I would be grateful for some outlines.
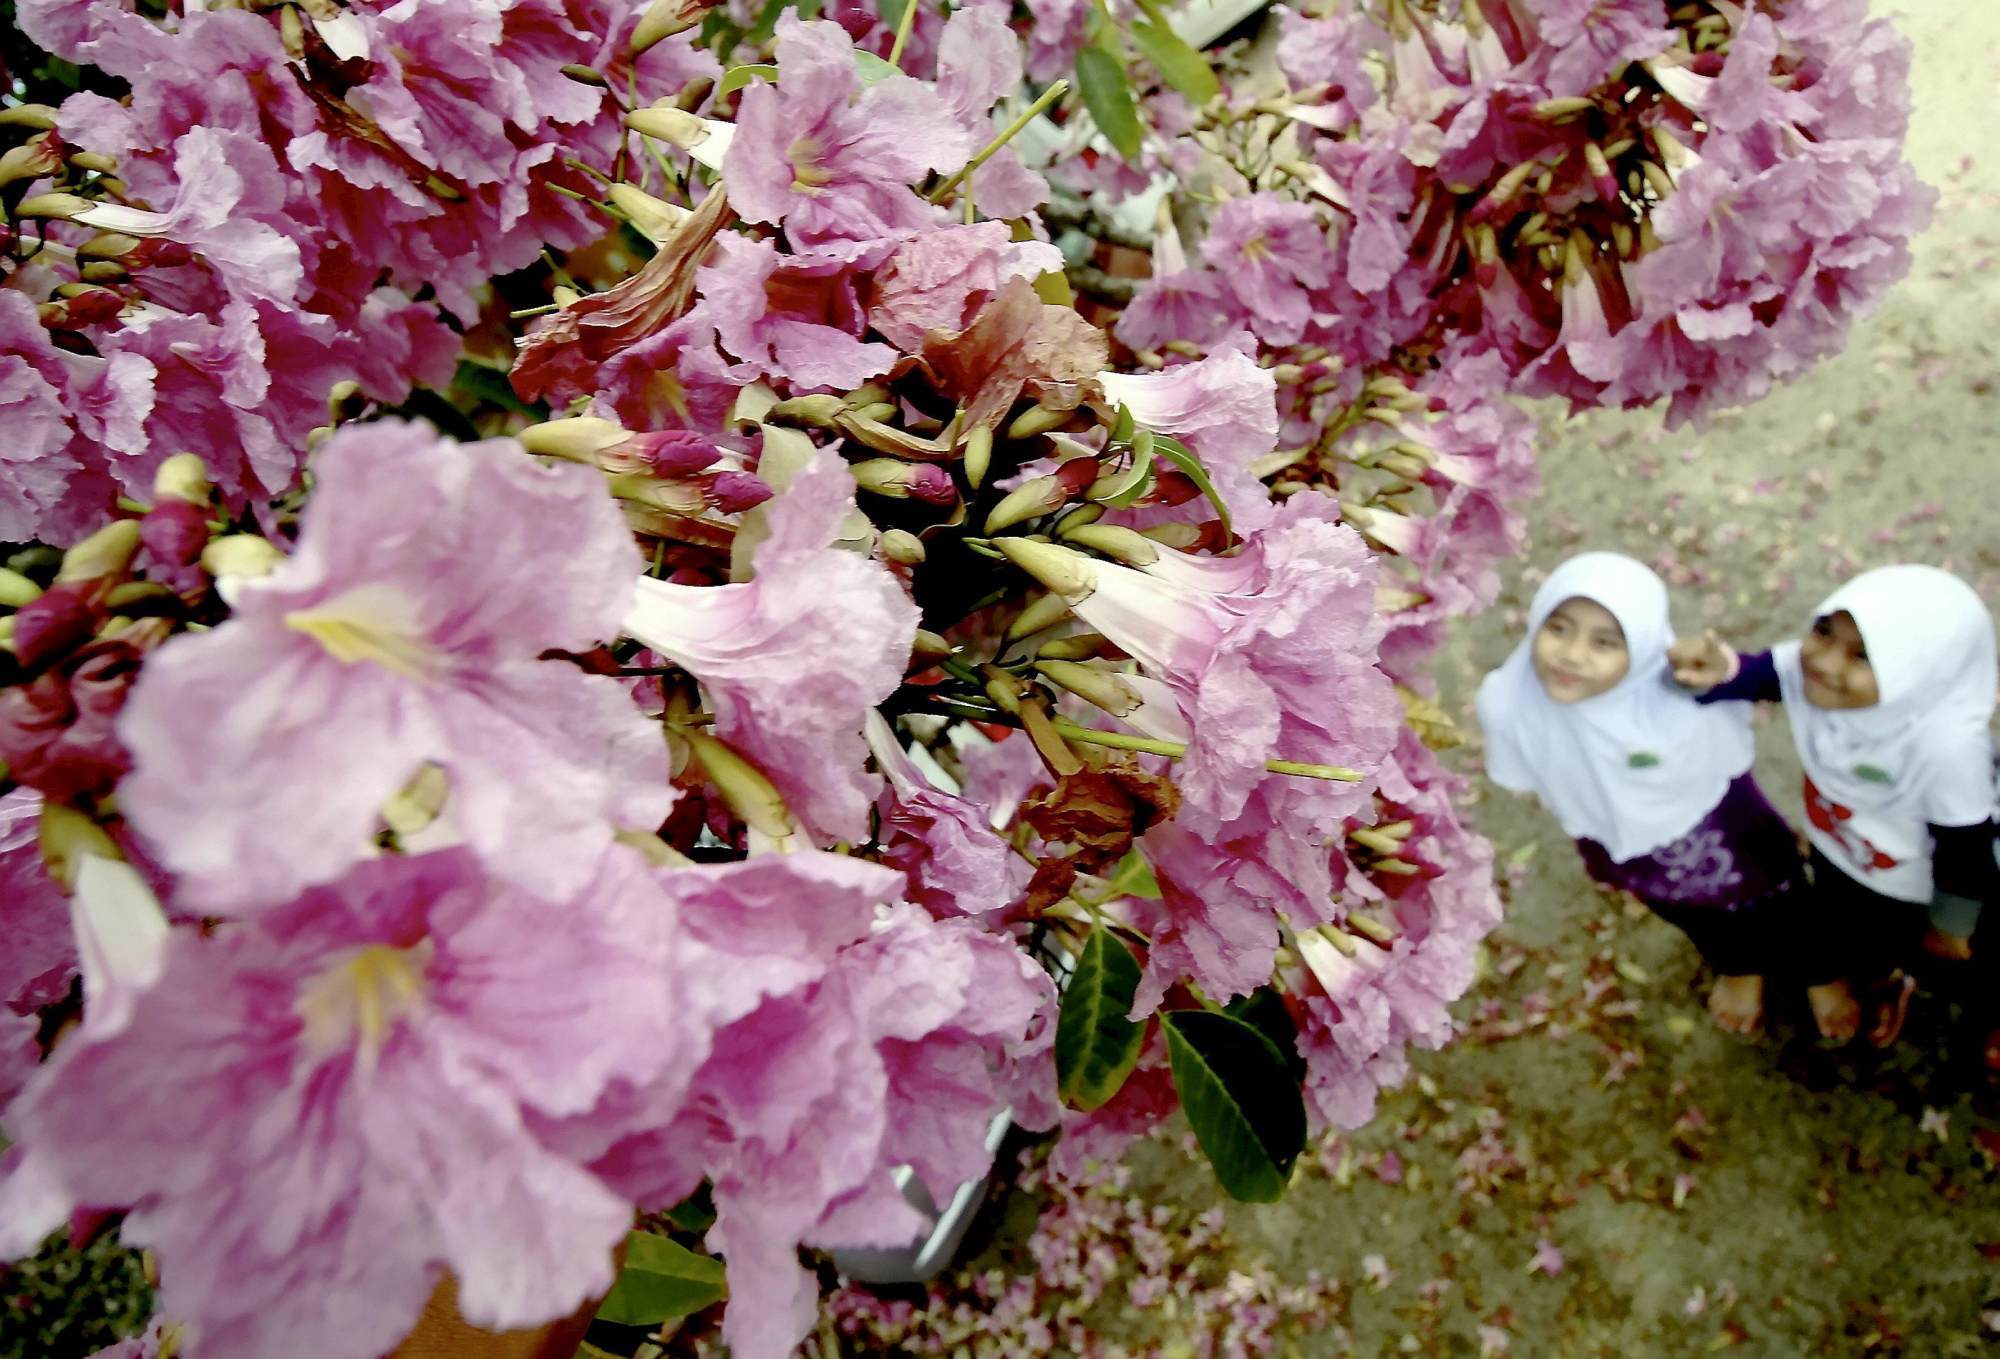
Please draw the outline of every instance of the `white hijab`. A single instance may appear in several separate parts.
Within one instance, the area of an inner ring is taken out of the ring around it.
[[[1571,558],[1550,575],[1530,604],[1527,634],[1504,663],[1485,678],[1478,693],[1478,713],[1488,742],[1487,773],[1501,787],[1537,794],[1571,836],[1600,842],[1616,862],[1626,862],[1672,843],[1694,828],[1720,801],[1731,782],[1750,767],[1754,751],[1747,704],[1700,705],[1671,681],[1667,650],[1673,640],[1666,587],[1651,569],[1620,553],[1590,552]],[[1569,705],[1551,699],[1532,666],[1533,638],[1552,611],[1576,596],[1592,600],[1611,612],[1623,631],[1630,661],[1626,676],[1607,692]]]
[[[1993,810],[1991,718],[1994,712],[1997,680],[1993,619],[1971,586],[1936,567],[1904,564],[1864,572],[1834,592],[1814,611],[1814,618],[1845,611],[1855,620],[1876,676],[1880,701],[1866,709],[1832,710],[1816,707],[1806,700],[1798,640],[1782,643],[1772,651],[1794,740],[1808,777],[1829,800],[1851,810],[1904,821],[1954,826],[1983,822]]]

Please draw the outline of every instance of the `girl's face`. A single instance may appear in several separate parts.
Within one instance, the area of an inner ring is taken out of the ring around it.
[[[1553,609],[1535,635],[1531,651],[1534,670],[1549,696],[1559,703],[1573,703],[1605,693],[1618,684],[1629,671],[1629,655],[1622,629],[1614,616],[1600,604],[1582,597],[1572,597]]]
[[[1824,709],[1860,709],[1875,705],[1880,698],[1877,681],[1858,628],[1850,614],[1843,611],[1817,618],[1807,636],[1802,640],[1800,657],[1804,680],[1804,694],[1809,703]]]

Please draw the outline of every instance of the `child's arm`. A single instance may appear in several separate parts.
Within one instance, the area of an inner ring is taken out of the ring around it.
[[[1668,650],[1673,677],[1680,686],[1695,693],[1699,702],[1740,701],[1777,701],[1782,697],[1776,671],[1768,652],[1741,655],[1721,640],[1712,629],[1698,638],[1679,641]]]
[[[1933,926],[1938,931],[1959,940],[1970,939],[1984,906],[2000,900],[2000,866],[1995,857],[1995,825],[1990,819],[1977,825],[1951,827],[1932,824],[1930,828],[1934,843],[1933,860],[1934,899],[1929,910]]]

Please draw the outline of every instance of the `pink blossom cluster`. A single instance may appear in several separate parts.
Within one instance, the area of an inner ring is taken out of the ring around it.
[[[1400,350],[1443,356],[1498,351],[1513,390],[1588,406],[1668,404],[1671,422],[1749,400],[1841,347],[1848,325],[1908,269],[1907,241],[1927,222],[1932,197],[1900,155],[1908,107],[1908,46],[1858,0],[1767,8],[1654,0],[1476,0],[1449,12],[1396,5],[1387,14],[1284,15],[1277,53],[1288,93],[1269,100],[1240,95],[1200,126],[1220,165],[1183,140],[1158,149],[1160,165],[1219,177],[1230,197],[1204,223],[1195,264],[1172,238],[1118,330],[1137,349],[1155,349],[1175,338],[1206,346],[1240,325],[1274,348],[1326,351],[1352,373],[1370,371]],[[1168,140],[1189,129],[1177,115],[1160,126]],[[1246,135],[1268,151],[1237,154]]]
[[[51,52],[130,82],[130,96],[72,95],[38,139],[53,186],[82,194],[32,234],[10,230],[0,313],[0,360],[12,375],[0,400],[23,435],[0,459],[0,539],[70,542],[104,521],[116,496],[145,499],[158,463],[180,451],[200,454],[230,510],[290,491],[331,389],[345,381],[384,404],[450,380],[463,328],[479,320],[487,279],[531,262],[546,245],[581,246],[603,230],[575,197],[592,183],[580,166],[611,166],[626,140],[605,80],[652,98],[718,68],[684,36],[627,54],[644,4],[493,0],[461,5],[325,5],[310,11],[189,8],[158,21],[110,0],[50,0],[21,7],[22,29]],[[77,158],[115,173],[62,182]]]
[[[746,1355],[786,1353],[817,1298],[795,1259],[799,1243],[875,1243],[915,1234],[921,1223],[886,1173],[911,1164],[941,1198],[981,1170],[993,1111],[1043,1100],[1053,989],[1047,974],[1001,937],[896,903],[903,876],[886,867],[812,851],[699,867],[677,857],[649,831],[666,820],[675,795],[662,734],[615,678],[587,674],[567,658],[616,633],[630,610],[641,561],[598,472],[536,463],[509,440],[458,446],[409,425],[356,426],[323,447],[295,548],[235,591],[230,617],[160,647],[118,721],[134,762],[119,807],[164,871],[169,926],[142,879],[77,870],[74,910],[127,940],[150,914],[153,948],[82,949],[86,1016],[5,1110],[17,1146],[0,1184],[0,1253],[30,1250],[47,1230],[80,1208],[125,1210],[124,1237],[158,1252],[164,1314],[187,1324],[201,1354],[264,1355],[311,1334],[316,1353],[374,1359],[409,1328],[442,1269],[472,1321],[500,1329],[562,1317],[611,1284],[611,1253],[640,1208],[664,1208],[707,1178],[736,1297],[729,1332]],[[77,964],[61,900],[29,847],[37,808],[26,792],[9,796],[10,1023],[65,987]],[[765,551],[820,555],[822,569],[881,567],[807,537],[830,516],[808,504]],[[799,500],[852,509],[852,489],[802,474],[776,507]],[[496,562],[538,560],[534,575],[496,570]]]

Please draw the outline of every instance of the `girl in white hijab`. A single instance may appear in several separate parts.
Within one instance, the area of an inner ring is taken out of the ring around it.
[[[1503,787],[1537,795],[1576,841],[1590,875],[1605,886],[1631,892],[1689,935],[1720,977],[1708,998],[1711,1012],[1724,1028],[1747,1033],[1762,1019],[1764,977],[1787,940],[1802,882],[1797,840],[1750,776],[1753,745],[1747,709],[1704,707],[1670,681],[1668,651],[1673,642],[1666,587],[1649,568],[1619,553],[1591,552],[1572,558],[1552,573],[1531,601],[1527,636],[1479,688],[1478,713],[1487,741],[1486,773]]]
[[[1741,658],[1711,636],[1675,650],[1675,675],[1687,686],[1706,690],[1702,701],[1782,699],[1802,764],[1814,893],[1814,932],[1846,945],[1846,969],[1812,997],[1823,1033],[1850,1037],[1860,1022],[1851,982],[1869,982],[1879,995],[1869,1040],[1884,1046],[1898,1034],[1913,984],[1897,970],[1930,924],[1925,946],[1944,957],[1966,957],[1977,908],[1995,896],[1991,720],[1995,709],[1996,655],[1992,617],[1975,592],[1955,575],[1930,566],[1898,565],[1865,572],[1821,603],[1808,636]]]

